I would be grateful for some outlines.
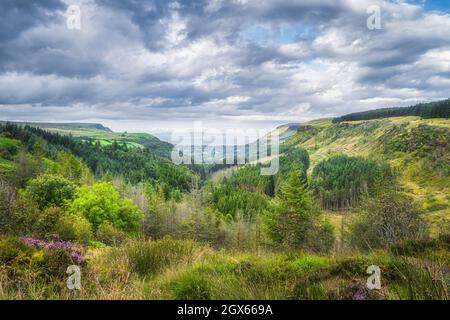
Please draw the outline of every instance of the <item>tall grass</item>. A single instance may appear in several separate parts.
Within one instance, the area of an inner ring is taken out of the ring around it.
[[[86,266],[82,268],[82,291],[69,291],[65,285],[65,278],[44,279],[31,273],[19,276],[0,267],[0,299],[203,299],[249,300],[264,299],[449,299],[449,283],[448,252],[444,250],[429,252],[425,251],[421,259],[402,256],[383,250],[359,256],[355,255],[340,257],[323,257],[295,252],[285,253],[259,252],[259,255],[215,250],[192,241],[165,239],[153,241],[135,239],[119,247],[95,249],[90,250]],[[379,265],[382,271],[382,290],[371,292],[364,286],[367,278],[366,269],[371,264]]]

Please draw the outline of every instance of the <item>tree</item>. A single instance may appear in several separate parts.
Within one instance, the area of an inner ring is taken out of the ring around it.
[[[42,159],[39,158],[28,153],[24,150],[20,150],[14,158],[15,166],[14,177],[14,181],[16,185],[20,186],[24,186],[25,184],[30,178],[35,177],[39,174],[43,172],[43,168]]]
[[[357,204],[362,195],[373,194],[374,190],[382,185],[391,184],[395,183],[395,177],[393,172],[387,163],[371,160],[360,157],[352,157],[344,155],[337,155],[321,161],[316,166],[313,171],[310,185],[321,204],[324,209],[338,210],[347,209]]]
[[[49,174],[45,174],[29,181],[23,193],[23,197],[36,203],[40,209],[52,207],[62,207],[69,201],[73,199],[76,187],[75,184],[61,176]]]
[[[356,247],[363,249],[373,249],[386,247],[399,241],[408,240],[421,239],[427,234],[426,229],[426,224],[422,217],[420,210],[411,197],[392,190],[388,190],[380,193],[376,197],[366,198],[360,210],[353,220],[350,226],[350,242]]]
[[[103,182],[88,186],[82,186],[77,189],[74,200],[68,211],[74,214],[81,213],[91,223],[95,231],[105,222],[110,222],[116,228],[124,231],[133,233],[138,231],[142,217],[142,213],[134,203],[129,199],[123,199],[118,192],[110,182]]]
[[[57,171],[58,173],[71,181],[78,183],[82,182],[82,180],[92,180],[90,171],[88,167],[80,160],[76,158],[73,154],[66,152],[61,151],[56,155]]]
[[[278,196],[269,202],[268,210],[265,213],[265,225],[269,238],[274,242],[288,248],[296,248],[327,249],[323,247],[323,243],[329,243],[330,236],[333,237],[333,231],[329,224],[324,224],[321,222],[320,211],[307,188],[305,180],[301,177],[300,170],[295,168],[291,172],[288,179],[279,192]],[[328,240],[324,242],[320,241],[320,248],[315,245],[318,241],[319,237],[326,237]]]

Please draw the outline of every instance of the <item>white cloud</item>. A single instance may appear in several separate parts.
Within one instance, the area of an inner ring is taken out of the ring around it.
[[[269,125],[335,115],[371,108],[408,104],[447,97],[450,78],[450,15],[440,12],[427,12],[420,6],[404,2],[357,0],[331,1],[208,1],[203,7],[189,2],[151,2],[88,0],[82,2],[83,27],[78,33],[65,28],[63,7],[57,5],[57,0],[45,0],[56,9],[29,23],[15,36],[0,34],[0,118],[32,120],[103,120],[109,122],[144,121],[164,127],[163,122],[180,123],[196,120],[205,120],[215,126],[226,126],[226,121],[258,126]],[[382,9],[382,30],[367,30],[366,25],[366,8],[376,2]],[[271,41],[260,41],[269,34]],[[23,19],[30,17],[24,10]]]

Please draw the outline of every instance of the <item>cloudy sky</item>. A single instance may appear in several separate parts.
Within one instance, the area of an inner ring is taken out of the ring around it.
[[[153,0],[0,0],[0,120],[100,122],[116,130],[160,132],[166,130],[192,127],[194,121],[203,121],[204,126],[215,128],[238,127],[268,129],[280,124],[333,116],[372,108],[410,105],[418,102],[449,98],[450,92],[450,0],[385,1],[367,0],[206,0],[172,2]],[[367,28],[367,20],[373,21],[373,6],[380,8],[381,29]],[[73,23],[73,11],[67,11],[70,5],[79,6],[81,17],[80,30]]]

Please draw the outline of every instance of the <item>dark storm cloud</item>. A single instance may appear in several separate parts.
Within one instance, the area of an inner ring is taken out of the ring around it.
[[[0,3],[0,40],[2,43],[15,38],[25,30],[29,29],[39,24],[44,23],[52,19],[52,15],[55,10],[60,10],[65,7],[60,0],[41,0],[37,1],[23,0],[2,0]]]

